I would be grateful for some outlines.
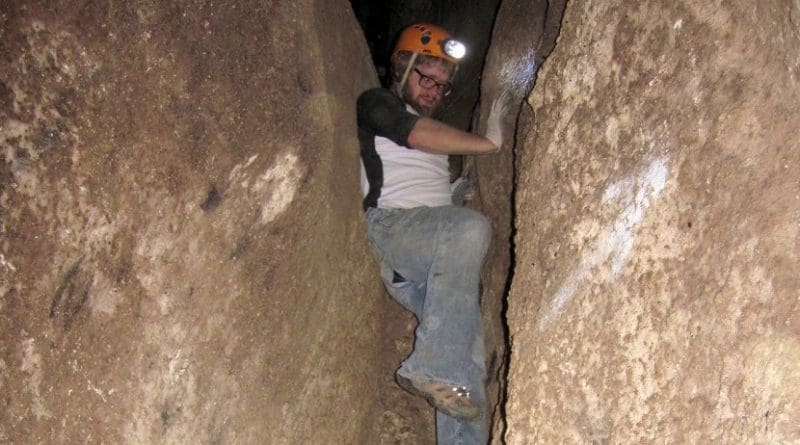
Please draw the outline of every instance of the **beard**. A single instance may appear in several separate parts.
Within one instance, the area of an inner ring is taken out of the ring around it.
[[[433,117],[442,102],[441,96],[435,99],[429,96],[427,101],[423,94],[415,98],[410,93],[407,85],[404,89],[403,100],[409,105],[421,116],[426,117]]]
[[[440,101],[438,101],[431,105],[425,105],[421,103],[417,100],[409,100],[408,102],[411,107],[415,109],[421,116],[426,117],[432,117],[435,113],[438,108]]]

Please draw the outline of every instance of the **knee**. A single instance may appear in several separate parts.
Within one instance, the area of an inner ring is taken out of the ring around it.
[[[457,230],[463,241],[471,245],[479,246],[480,250],[485,250],[488,246],[491,239],[491,223],[485,216],[477,212],[467,209],[463,210],[469,210],[458,217]]]

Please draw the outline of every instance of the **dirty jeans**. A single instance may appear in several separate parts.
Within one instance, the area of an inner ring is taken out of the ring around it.
[[[422,376],[469,388],[471,394],[482,406],[482,414],[474,420],[463,420],[451,417],[436,410],[437,444],[487,444],[489,431],[485,389],[485,351],[479,299],[480,270],[490,241],[490,224],[483,215],[467,208],[450,206],[403,209],[389,209],[371,208],[366,212],[369,238],[381,265],[381,277],[393,298],[416,315],[418,322],[413,351],[396,372],[405,376]]]

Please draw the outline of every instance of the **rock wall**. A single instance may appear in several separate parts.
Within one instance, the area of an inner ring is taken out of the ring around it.
[[[800,138],[800,4],[796,1],[757,3],[736,0],[728,2],[655,1],[651,2],[568,2],[556,50],[544,63],[529,101],[534,115],[521,124],[530,129],[518,149],[516,268],[509,300],[508,321],[512,345],[506,443],[797,443],[800,439],[800,314],[798,291],[800,287]]]
[[[251,1],[224,4],[188,2],[3,2],[0,6],[0,389],[0,443],[363,443],[375,423],[371,413],[377,398],[382,303],[376,268],[366,245],[358,192],[358,158],[353,104],[359,92],[377,83],[362,36],[346,1],[308,0],[291,2]]]

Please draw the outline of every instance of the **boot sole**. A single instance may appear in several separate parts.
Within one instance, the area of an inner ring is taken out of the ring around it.
[[[396,380],[401,387],[412,394],[420,396],[426,399],[431,405],[452,417],[466,420],[470,420],[479,416],[480,412],[480,407],[476,401],[471,396],[462,396],[458,395],[458,390],[454,391],[454,385],[449,384],[425,378],[408,378],[396,373]]]

